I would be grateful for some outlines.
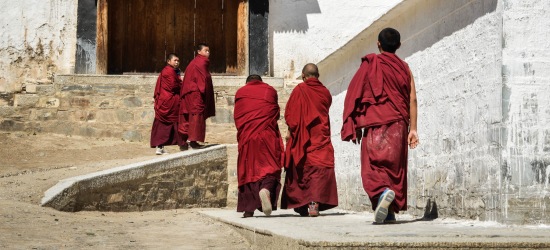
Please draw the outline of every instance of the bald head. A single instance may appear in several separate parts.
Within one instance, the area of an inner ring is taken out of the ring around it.
[[[258,75],[252,74],[254,75],[249,75],[246,80],[247,83],[255,80],[262,81],[262,78]]]
[[[302,77],[306,79],[311,77],[318,78],[319,76],[318,66],[312,63],[307,63],[303,68],[302,73]]]

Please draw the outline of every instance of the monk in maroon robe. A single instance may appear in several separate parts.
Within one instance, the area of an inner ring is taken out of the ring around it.
[[[177,55],[173,54],[169,54],[167,57],[167,64],[161,72],[157,80],[154,92],[154,102],[155,118],[152,126],[150,143],[151,147],[156,148],[156,155],[166,154],[167,152],[164,146],[167,145],[184,145],[186,142],[178,132],[178,116],[180,105],[180,89],[182,80],[181,80],[179,67],[179,59]]]
[[[345,99],[341,137],[345,141],[359,142],[362,138],[361,151],[361,171],[363,186],[369,197],[374,211],[376,223],[390,223],[395,222],[395,213],[407,209],[407,168],[408,144],[410,148],[415,148],[419,142],[417,132],[417,104],[415,87],[413,77],[408,65],[394,53],[401,45],[399,32],[391,28],[386,28],[380,32],[378,39],[378,47],[381,54],[369,54],[362,58],[362,64],[351,81]]]
[[[211,75],[209,71],[209,58],[210,52],[209,47],[205,44],[199,44],[197,47],[197,56],[190,62],[185,71],[183,83],[181,90],[181,94],[180,117],[178,131],[183,134],[186,140],[190,141],[189,145],[193,148],[201,148],[204,146],[197,142],[205,142],[206,119],[215,115],[215,103],[213,85]]]
[[[261,211],[268,216],[277,208],[277,199],[280,188],[280,180],[283,156],[283,143],[277,122],[280,116],[280,111],[277,92],[274,88],[263,82],[260,76],[252,75],[247,78],[247,83],[237,91],[235,97],[234,118],[237,131],[238,151],[237,172],[239,189],[237,211],[244,212],[244,217],[251,217],[256,209]]]
[[[334,167],[334,149],[331,143],[329,109],[332,101],[332,97],[329,91],[318,79],[319,75],[317,66],[313,64],[306,64],[302,71],[302,78],[304,82],[297,85],[292,92],[285,109],[285,118],[289,131],[287,138],[285,157],[286,178],[281,200],[281,208],[292,208],[302,216],[318,216],[320,211],[336,207],[338,203],[337,190]]]

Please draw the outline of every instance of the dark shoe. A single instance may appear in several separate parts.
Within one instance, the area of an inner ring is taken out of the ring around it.
[[[309,214],[310,217],[315,217],[319,216],[319,204],[316,202],[312,202],[314,201],[310,202],[308,206]]]
[[[304,207],[294,208],[294,211],[300,214],[300,216],[304,217],[309,215],[309,214],[308,210],[306,206],[302,206]]]
[[[270,215],[272,211],[272,207],[270,197],[270,192],[266,189],[265,188],[260,190],[259,195],[261,202],[262,209],[263,213],[267,216],[271,216]]]
[[[243,214],[243,218],[246,218],[253,217],[254,212],[244,212]]]
[[[201,149],[206,147],[206,146],[199,143],[195,141],[191,141],[189,144],[190,147],[194,149]]]
[[[185,151],[189,149],[189,146],[186,142],[186,144],[182,145],[179,146],[180,151]]]
[[[375,223],[380,224],[384,223],[385,220],[388,215],[389,210],[388,210],[395,197],[395,195],[394,191],[390,189],[386,189],[381,195],[379,199],[379,201],[375,211],[374,214]]]
[[[385,224],[392,224],[397,222],[396,219],[395,214],[394,212],[390,210],[385,220],[384,221]]]

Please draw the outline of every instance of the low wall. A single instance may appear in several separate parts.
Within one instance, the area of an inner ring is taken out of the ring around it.
[[[137,163],[76,177],[61,180],[58,184],[46,191],[42,202],[42,206],[52,207],[58,210],[72,212],[84,210],[115,211],[142,211],[199,207],[225,207],[227,203],[228,184],[227,179],[227,156],[226,147],[219,145],[204,149],[181,152],[157,159]]]
[[[27,85],[24,92],[2,97],[10,101],[8,106],[0,106],[0,131],[25,131],[31,133],[38,133],[42,132],[93,137],[110,137],[121,138],[128,141],[148,141],[154,116],[154,101],[152,96],[157,77],[153,75],[56,75],[53,84]],[[236,130],[233,119],[234,96],[236,91],[245,84],[245,77],[215,76],[213,80],[216,100],[216,116],[207,120],[206,142],[223,143],[236,143]],[[282,129],[286,128],[282,119],[284,107],[292,89],[285,87],[281,78],[264,78],[264,81],[274,87],[279,93],[279,101],[282,111],[280,125]]]

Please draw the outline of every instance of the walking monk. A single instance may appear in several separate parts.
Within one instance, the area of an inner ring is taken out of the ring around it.
[[[371,201],[376,223],[390,223],[395,222],[395,212],[407,210],[407,160],[408,152],[407,143],[412,150],[418,145],[419,141],[417,133],[417,103],[415,86],[412,74],[407,64],[394,53],[401,45],[399,32],[391,28],[386,28],[379,33],[378,42],[379,54],[369,54],[362,58],[362,64],[350,83],[345,100],[341,136],[342,140],[357,143],[362,139],[361,150],[361,173],[363,186]]]
[[[334,167],[334,150],[331,142],[330,129],[329,109],[332,101],[332,96],[326,87],[318,80],[319,74],[317,66],[311,63],[304,66],[302,73],[302,78],[304,82],[297,85],[292,92],[285,109],[285,119],[289,130],[286,147],[285,156],[286,178],[282,196],[281,208],[292,208],[302,216],[318,216],[320,211],[326,210],[338,206],[337,190]]]
[[[193,148],[201,148],[204,146],[197,142],[205,142],[206,119],[215,115],[215,103],[213,85],[211,75],[209,71],[209,59],[210,51],[208,45],[204,44],[198,44],[196,48],[197,55],[189,64],[185,71],[183,83],[181,90],[181,97],[180,118],[178,130],[183,134],[185,139],[191,142],[188,144]]]
[[[280,115],[280,109],[278,103],[278,96],[275,89],[262,81],[261,77],[257,75],[252,75],[247,78],[246,84],[237,91],[235,96],[234,119],[237,130],[238,152],[237,172],[239,189],[237,211],[244,212],[243,217],[251,217],[257,208],[268,216],[276,209],[278,196],[280,188],[280,180],[282,164],[283,144],[277,122]]]
[[[166,145],[183,145],[187,143],[178,132],[178,116],[180,104],[180,89],[182,80],[181,80],[179,67],[179,59],[177,55],[172,53],[168,55],[166,60],[167,64],[161,72],[158,78],[154,92],[154,102],[155,118],[152,126],[150,144],[152,148],[156,148],[156,154],[159,155],[168,153],[164,147]]]

